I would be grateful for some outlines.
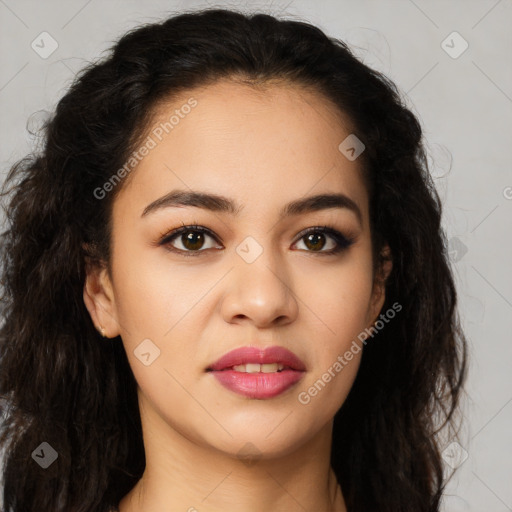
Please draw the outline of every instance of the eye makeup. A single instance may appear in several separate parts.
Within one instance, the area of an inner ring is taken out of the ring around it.
[[[193,224],[187,225],[162,233],[157,240],[156,245],[164,247],[171,252],[179,254],[188,257],[196,257],[202,255],[207,249],[192,246],[204,244],[205,239],[209,237],[219,243],[219,237],[210,229],[194,222]],[[342,252],[352,245],[356,241],[354,237],[346,236],[332,226],[328,225],[322,225],[308,228],[300,232],[297,236],[294,245],[304,239],[309,243],[316,245],[319,236],[334,242],[334,247],[328,250],[322,250],[327,243],[322,244],[321,250],[307,250],[305,251],[320,255],[334,255]],[[177,248],[173,243],[178,240],[184,249]],[[192,235],[195,234],[195,236],[184,238],[184,235]]]

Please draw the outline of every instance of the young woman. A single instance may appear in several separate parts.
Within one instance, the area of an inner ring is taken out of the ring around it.
[[[4,473],[3,501],[5,511],[267,511],[438,512],[445,483],[441,451],[451,436],[465,369],[466,343],[456,313],[456,294],[441,223],[441,204],[428,172],[419,122],[403,103],[395,86],[384,76],[360,63],[344,43],[305,23],[218,9],[186,13],[131,31],[118,41],[108,58],[83,70],[46,125],[44,150],[21,161],[9,171],[3,190],[8,226],[2,237],[3,324],[1,331]]]

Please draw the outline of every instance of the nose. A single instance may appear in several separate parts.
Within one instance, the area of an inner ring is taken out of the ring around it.
[[[246,322],[253,323],[255,327],[262,328],[290,323],[296,319],[298,312],[298,302],[293,290],[292,278],[285,267],[285,263],[272,255],[270,250],[264,250],[256,260],[250,263],[245,260],[236,253],[234,257],[234,267],[227,277],[227,288],[222,305],[222,314],[225,321],[229,323],[239,323]]]

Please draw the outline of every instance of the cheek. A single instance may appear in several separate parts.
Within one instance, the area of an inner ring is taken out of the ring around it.
[[[309,278],[303,281],[303,288],[299,293],[304,299],[303,311],[305,317],[301,321],[316,329],[317,338],[322,341],[322,345],[325,349],[319,356],[325,364],[325,357],[332,357],[334,352],[344,350],[346,343],[350,344],[351,339],[367,327],[370,320],[372,292],[372,275],[371,260],[365,251],[355,251],[338,264],[321,268],[318,264],[309,274]]]
[[[166,259],[161,250],[148,251],[144,254],[136,254],[135,250],[119,254],[116,262],[116,312],[126,353],[136,380],[145,394],[155,400],[155,404],[173,402],[186,409],[187,397],[178,383],[187,383],[202,370],[202,362],[197,357],[197,341],[200,337],[201,325],[208,314],[205,310],[206,294],[213,284],[211,275],[206,275],[204,279],[191,279],[194,270],[182,271]]]
[[[116,305],[116,311],[123,339],[135,342],[141,337],[145,338],[164,339],[164,334],[168,332],[179,319],[191,308],[192,296],[188,293],[189,289],[182,273],[173,271],[171,264],[167,265],[162,257],[155,259],[152,254],[158,254],[160,250],[142,251],[137,246],[128,251],[129,241],[125,244],[126,250],[117,254],[114,260],[114,274]]]
[[[307,305],[312,319],[309,323],[310,343],[313,348],[309,353],[312,371],[297,392],[298,403],[315,410],[318,415],[318,422],[326,421],[333,416],[342,405],[352,386],[358,371],[363,349],[363,334],[371,321],[369,317],[372,286],[371,261],[362,258],[357,265],[346,265],[337,272],[327,275],[317,272],[315,276],[318,284],[323,283],[320,291],[317,284],[318,293],[310,293]]]

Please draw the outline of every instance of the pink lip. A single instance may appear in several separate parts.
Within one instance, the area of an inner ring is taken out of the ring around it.
[[[292,386],[302,378],[306,369],[304,363],[294,354],[283,347],[275,346],[262,349],[248,346],[236,349],[226,354],[212,365],[208,369],[224,387],[238,394],[257,399],[265,399],[274,397],[282,393]],[[258,364],[267,364],[278,363],[285,367],[282,371],[270,373],[246,373],[233,370],[233,366],[251,363]]]

